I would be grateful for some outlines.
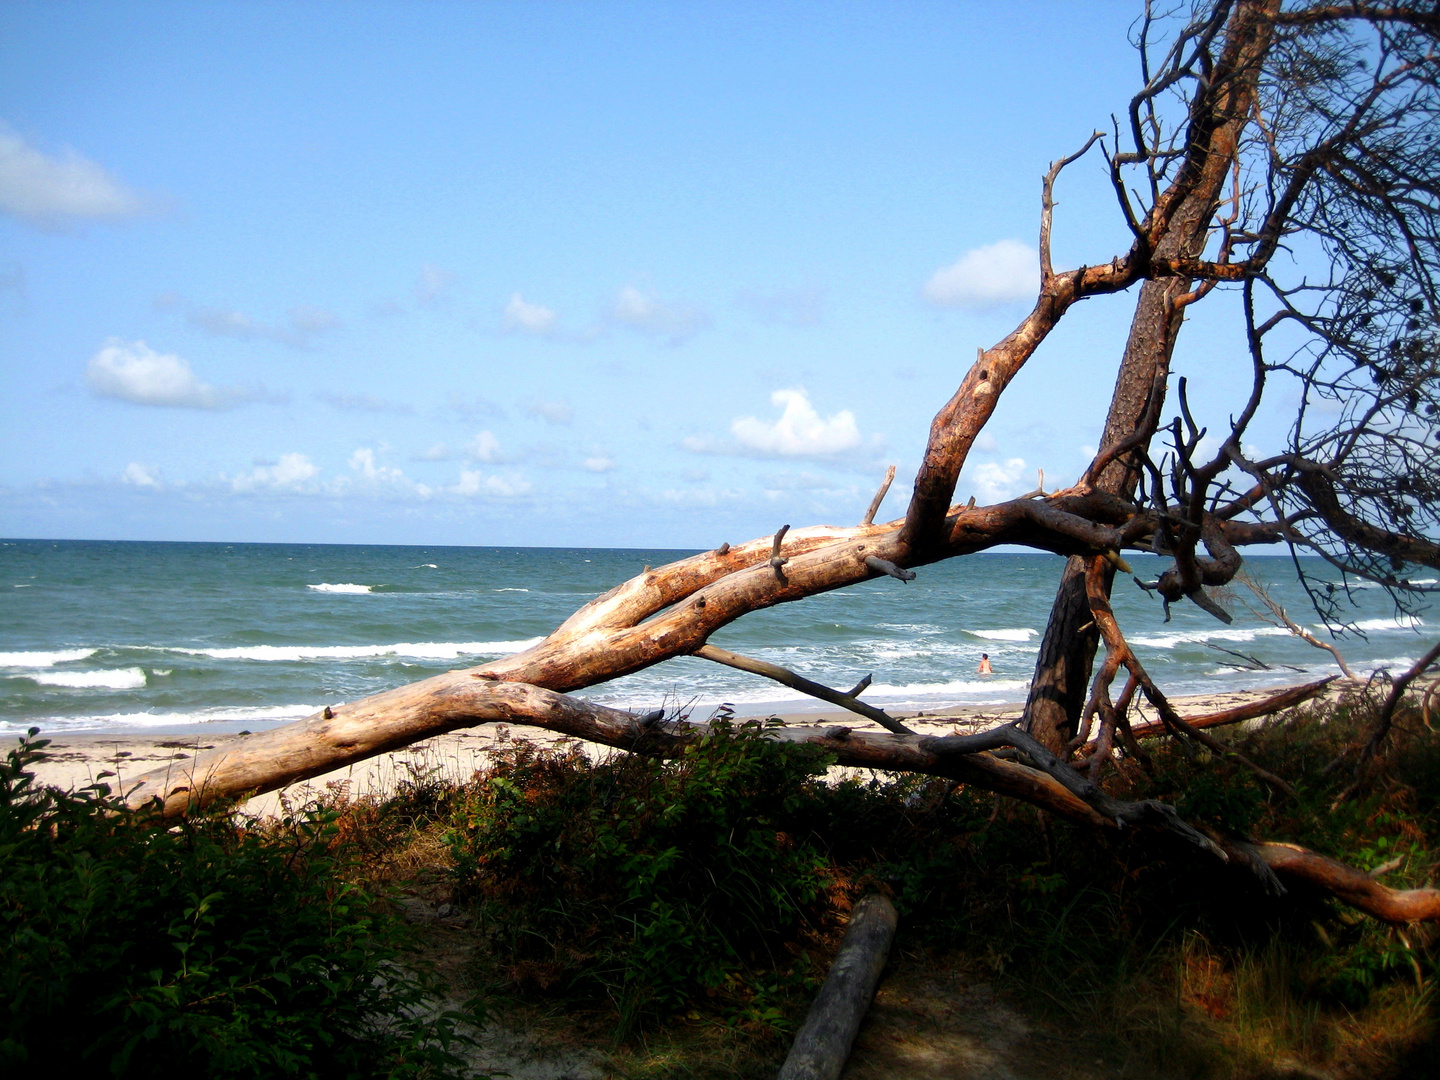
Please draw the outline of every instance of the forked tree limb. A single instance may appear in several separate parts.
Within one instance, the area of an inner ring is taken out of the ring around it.
[[[787,581],[780,583],[768,561],[775,547],[773,536],[697,555],[645,572],[582,607],[545,640],[518,654],[471,669],[453,672],[332,709],[332,718],[322,715],[247,738],[240,768],[237,750],[218,774],[201,763],[211,795],[230,799],[324,773],[454,728],[508,717],[493,695],[484,696],[487,711],[471,713],[456,704],[470,700],[476,680],[506,682],[563,693],[600,683],[700,649],[715,631],[751,611],[849,585],[875,575],[865,560],[873,554],[889,561],[904,559],[898,524],[796,530],[785,535]],[[947,544],[931,558],[965,554],[1009,542],[1072,555],[1114,550],[1130,533],[1153,529],[1144,512],[1119,498],[1069,495],[952,510],[946,521]],[[167,785],[170,779],[163,768],[143,776],[138,795],[142,802]],[[1235,542],[1268,538],[1265,528],[1235,524]]]
[[[915,734],[912,730],[880,709],[859,700],[852,694],[843,693],[808,679],[783,667],[765,661],[743,656],[713,645],[707,644],[694,652],[698,657],[768,678],[806,694],[839,706],[873,721],[890,731],[899,734]]]
[[[537,726],[592,743],[665,757],[679,756],[691,740],[705,737],[709,725],[646,723],[635,715],[530,685],[486,679],[463,673],[451,673],[330,709],[300,722],[253,735],[225,747],[144,775],[123,794],[130,806],[140,807],[158,801],[164,814],[176,815],[203,804],[261,793],[322,774],[356,760],[463,727],[492,722]],[[978,750],[986,740],[970,736],[926,737],[834,728],[792,727],[766,728],[767,738],[824,749],[840,766],[927,774],[949,778],[1029,803],[1072,822],[1110,830],[1121,825],[1049,773]],[[1390,922],[1440,920],[1440,889],[1388,889],[1358,870],[1292,844],[1250,843],[1211,833],[1208,839],[1226,860],[1243,867],[1257,859],[1285,881],[1304,882],[1329,892],[1362,911]],[[1141,805],[1112,800],[1136,826],[1172,828],[1171,821],[1127,808]],[[996,744],[1015,745],[1004,734],[990,737]]]
[[[1290,784],[1237,751],[1220,743],[1181,717],[1148,674],[1126,641],[1106,597],[1103,573],[1104,563],[1100,558],[1093,558],[1086,574],[1086,587],[1094,619],[1107,648],[1117,654],[1139,684],[1141,691],[1156,709],[1164,725],[1171,730],[1182,734],[1217,754],[1240,762],[1271,786],[1295,799],[1298,795]]]

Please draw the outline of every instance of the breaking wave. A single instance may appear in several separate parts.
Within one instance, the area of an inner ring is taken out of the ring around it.
[[[1425,625],[1424,620],[1417,617],[1405,616],[1391,618],[1378,618],[1362,620],[1349,624],[1344,624],[1343,628],[1364,632],[1373,632],[1391,630],[1413,630]],[[1342,629],[1341,625],[1337,624],[1334,629]]]
[[[966,634],[987,640],[1014,642],[1027,642],[1033,637],[1038,636],[1038,631],[1030,628],[1015,628],[1013,629],[978,630],[964,630]]]
[[[367,594],[372,592],[376,586],[348,583],[322,583],[306,585],[308,589],[322,593],[343,594]]]
[[[220,722],[249,724],[275,723],[300,719],[317,712],[319,706],[304,704],[290,704],[278,706],[246,707],[216,707],[184,712],[135,712],[93,715],[58,716],[34,722],[26,721],[22,724],[10,724],[0,721],[0,735],[22,731],[27,726],[41,726],[47,732],[65,731],[69,732],[134,728],[176,727]]]
[[[0,667],[40,668],[53,666],[57,664],[82,660],[94,655],[98,648],[43,651],[0,652]]]
[[[98,689],[127,690],[144,688],[146,684],[146,675],[140,667],[91,671],[35,672],[9,677],[30,680],[40,685],[74,689]]]
[[[294,646],[260,645],[210,649],[174,648],[165,651],[217,659],[292,662],[315,659],[345,660],[378,657],[397,657],[427,660],[446,660],[464,656],[506,656],[533,646],[544,638],[536,637],[526,640],[457,643],[443,642],[400,643],[381,645],[333,646]]]
[[[1258,637],[1279,636],[1289,636],[1289,631],[1280,627],[1262,626],[1242,629],[1209,629],[1144,636],[1134,636],[1129,639],[1131,644],[1164,649],[1171,649],[1178,645],[1191,644],[1203,644],[1210,641],[1233,642],[1250,642]]]

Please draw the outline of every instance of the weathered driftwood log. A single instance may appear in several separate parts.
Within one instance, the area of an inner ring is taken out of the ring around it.
[[[829,974],[816,997],[779,1074],[779,1080],[838,1080],[885,966],[896,929],[897,914],[888,897],[873,892],[860,899],[852,911],[850,922]]]
[[[430,736],[485,722],[525,723],[622,750],[677,757],[691,739],[705,737],[708,725],[644,722],[639,717],[542,688],[458,671],[318,713],[306,720],[257,734],[219,750],[145,774],[124,794],[132,807],[158,800],[169,815],[214,801],[268,791]],[[1061,778],[1070,766],[1036,768],[983,751],[993,746],[1016,746],[1021,740],[1006,733],[937,738],[834,727],[779,727],[766,730],[769,738],[824,748],[841,766],[913,772],[946,777],[1029,803],[1069,821],[1101,828],[1161,828],[1184,833],[1184,823],[1152,806],[1113,800],[1079,776]],[[1254,843],[1210,833],[1204,845],[1229,863],[1277,874],[1280,881],[1306,882],[1375,917],[1394,922],[1440,919],[1440,889],[1395,890],[1375,882],[1362,872],[1295,845]]]

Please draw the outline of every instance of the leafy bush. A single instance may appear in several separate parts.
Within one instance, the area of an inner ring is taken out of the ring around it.
[[[625,1030],[646,1013],[675,1010],[699,995],[724,996],[759,1018],[777,1018],[765,995],[811,974],[804,947],[823,935],[844,903],[845,883],[814,838],[827,798],[824,756],[767,740],[759,723],[734,725],[721,721],[672,763],[631,754],[593,765],[577,750],[547,752],[522,741],[501,755],[457,812],[451,837],[459,897],[476,900],[514,979],[542,986],[599,987],[615,1000]]]
[[[27,768],[44,755],[34,729],[0,766],[0,1068],[38,1075],[73,1075],[100,1070],[115,1076],[150,1076],[164,1071],[206,1077],[300,1076],[307,1077],[434,1076],[455,1074],[461,1061],[452,1049],[456,1016],[427,1013],[427,981],[403,964],[406,926],[369,894],[347,881],[348,858],[332,845],[334,813],[311,809],[268,829],[246,829],[225,813],[194,816],[168,826],[147,813],[129,812],[102,784],[71,793],[36,786]]]

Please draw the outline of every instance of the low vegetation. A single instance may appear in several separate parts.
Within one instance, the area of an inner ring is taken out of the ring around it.
[[[337,842],[339,813],[315,807],[258,828],[221,812],[192,817],[168,828],[145,813],[127,812],[103,784],[70,793],[34,786],[28,770],[47,745],[31,731],[0,765],[0,1071],[15,1075],[391,1077],[457,1076],[456,1015],[435,1015],[429,1006],[431,985],[407,960],[408,929],[403,921],[359,884],[354,850]]]
[[[186,1063],[205,1075],[445,1075],[458,1069],[455,1017],[435,1017],[400,921],[381,897],[401,887],[448,915],[445,949],[469,954],[450,970],[450,998],[483,992],[505,1023],[522,1023],[561,1043],[590,1040],[623,1076],[771,1075],[826,966],[852,901],[864,888],[888,889],[902,914],[892,981],[943,968],[995,985],[1085,1077],[1413,1076],[1440,1072],[1435,1040],[1433,934],[1426,928],[1389,928],[1299,889],[1272,896],[1248,870],[1221,866],[1165,835],[1100,836],[962,786],[923,777],[829,776],[824,756],[767,742],[764,724],[724,722],[676,762],[621,755],[593,762],[574,748],[543,749],[516,740],[472,779],[417,773],[388,800],[349,802],[342,793],[260,830],[216,814],[168,830],[116,813],[101,790],[67,795],[31,790],[22,771],[41,745],[23,742],[5,771],[0,867],[6,934],[3,964],[7,1063],[83,1063],[122,1075],[147,1074],[158,1061]],[[1288,781],[1294,794],[1278,791],[1237,760],[1156,744],[1149,766],[1127,758],[1110,786],[1133,797],[1168,797],[1190,818],[1231,832],[1290,838],[1383,874],[1388,884],[1425,885],[1440,864],[1440,738],[1403,711],[1387,754],[1355,785],[1353,746],[1374,708],[1326,704],[1227,738],[1251,760]],[[77,1015],[96,1016],[91,1038],[74,1038]]]

